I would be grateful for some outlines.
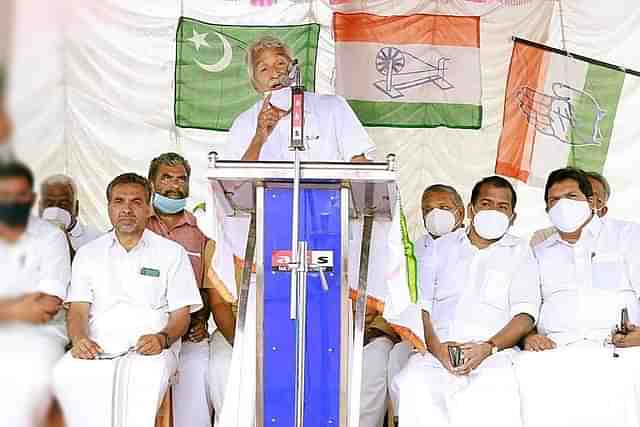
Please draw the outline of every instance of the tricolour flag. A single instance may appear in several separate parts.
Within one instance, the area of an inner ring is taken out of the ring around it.
[[[300,65],[304,84],[307,90],[311,91],[315,90],[315,76],[317,49],[320,28],[318,24],[309,24],[273,27],[263,26],[241,26],[212,24],[182,17],[178,25],[176,41],[175,100],[175,126],[227,131],[240,113],[246,110],[257,101],[258,95],[250,83],[246,61],[246,49],[255,39],[267,35],[278,37],[291,48]]]
[[[478,17],[415,14],[407,16],[381,16],[364,13],[335,13],[333,22],[336,54],[336,93],[345,97],[365,126],[420,127],[480,128],[482,120],[479,21]]]
[[[555,169],[571,166],[590,171],[602,172],[606,159],[625,74],[620,68],[594,60],[517,38],[514,43],[505,98],[503,127],[499,142],[495,172],[537,186],[543,185],[549,173]]]

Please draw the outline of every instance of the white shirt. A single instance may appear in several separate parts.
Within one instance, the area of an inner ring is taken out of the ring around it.
[[[0,282],[0,297],[7,298],[14,297],[33,292],[41,292],[58,297],[63,300],[66,298],[67,290],[71,275],[71,264],[67,240],[63,232],[47,222],[36,217],[30,217],[25,232],[15,244],[10,244],[0,240],[0,271],[2,275]]]
[[[538,330],[560,345],[586,340],[603,341],[619,321],[622,307],[628,307],[631,322],[637,324],[640,320],[640,307],[638,299],[640,295],[640,225],[609,219],[603,220],[594,215],[590,222],[585,226],[578,241],[574,244],[567,243],[555,234],[534,248],[541,275],[542,303]]]
[[[89,335],[99,343],[105,351],[120,351],[134,344],[140,335],[159,332],[166,325],[169,313],[188,306],[192,314],[203,306],[190,261],[186,252],[181,246],[146,229],[138,244],[128,252],[120,244],[114,232],[108,233],[82,247],[77,253],[73,263],[72,279],[66,303],[79,302],[90,303],[89,324]]]
[[[75,225],[67,234],[70,242],[74,250],[77,252],[81,247],[102,235],[103,234],[96,229],[90,226],[82,224],[78,219]]]
[[[68,243],[64,233],[56,227],[37,217],[30,217],[25,232],[15,244],[10,244],[0,240],[0,270],[2,277],[0,281],[0,298],[11,298],[34,292],[42,292],[65,300],[71,276],[71,263]],[[47,325],[38,326],[37,330],[51,336],[56,336],[62,340],[62,347],[66,343],[65,310],[61,310]]]
[[[472,245],[468,238],[465,230],[460,229],[439,238],[428,248],[422,264],[422,308],[429,312],[434,329],[441,341],[459,341],[486,340],[497,333],[515,316],[522,313],[529,314],[533,319],[537,319],[540,300],[540,291],[536,261],[528,244],[520,238],[508,234],[492,245],[481,250]]]
[[[414,249],[417,262],[417,266],[422,264],[422,260],[427,250],[435,241],[433,237],[428,232],[419,238],[414,242]]]
[[[339,161],[349,162],[355,156],[363,154],[372,159],[375,147],[356,116],[344,99],[338,96],[330,95],[321,95],[305,91],[304,104],[305,115],[304,134],[306,150],[301,152],[300,159],[304,161]],[[255,133],[258,116],[264,101],[260,100],[255,104],[236,118],[230,130],[227,142],[229,148],[227,159],[240,159],[246,151]],[[290,137],[290,114],[280,120],[263,146],[258,160],[277,161],[293,161],[293,152],[289,151]]]

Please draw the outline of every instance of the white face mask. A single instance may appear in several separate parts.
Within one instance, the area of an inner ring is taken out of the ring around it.
[[[581,226],[585,223],[590,216],[592,212],[588,202],[584,200],[575,200],[564,198],[557,201],[555,205],[548,212],[549,217],[553,225],[560,231],[567,233],[576,231]]]
[[[433,236],[441,236],[450,232],[454,229],[456,220],[454,214],[447,210],[437,208],[433,208],[424,218],[426,230]]]
[[[271,92],[270,104],[277,108],[288,112],[291,107],[291,87],[286,87]],[[265,96],[269,94],[267,93]]]
[[[68,211],[61,209],[57,207],[49,207],[44,209],[42,213],[42,219],[49,222],[54,225],[66,231],[70,225],[72,220],[71,216]]]
[[[495,210],[481,210],[476,213],[473,219],[473,225],[476,232],[480,237],[486,240],[493,240],[498,239],[506,233],[509,227],[510,218],[505,214]]]

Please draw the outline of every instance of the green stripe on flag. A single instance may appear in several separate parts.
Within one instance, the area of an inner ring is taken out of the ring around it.
[[[347,100],[364,126],[379,127],[427,128],[445,126],[450,128],[479,129],[482,123],[482,107],[478,105],[466,104],[420,103],[382,102],[354,100]]]
[[[622,88],[626,76],[624,72],[596,65],[590,64],[588,68],[583,91],[591,96],[581,95],[575,104],[575,125],[572,129],[570,137],[573,144],[569,153],[568,165],[586,170],[602,173],[609,148],[612,131]],[[586,140],[593,139],[594,132],[600,142],[600,145],[581,145]],[[598,107],[604,114],[599,122],[597,119]]]
[[[175,98],[175,124],[179,127],[227,131],[237,116],[250,107],[259,99],[250,82],[245,61],[246,49],[255,39],[267,35],[275,36],[283,41],[289,46],[300,63],[304,85],[308,91],[315,91],[315,75],[318,41],[320,29],[319,24],[311,24],[271,27],[265,26],[243,26],[211,24],[188,18],[180,18],[176,36]]]
[[[400,209],[400,223],[401,227],[402,241],[406,263],[407,281],[407,285],[409,289],[410,299],[412,303],[416,303],[418,298],[417,271],[417,264],[414,245],[409,236],[409,234],[405,215],[401,206]]]

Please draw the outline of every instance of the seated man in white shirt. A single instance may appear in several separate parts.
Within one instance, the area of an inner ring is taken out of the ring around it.
[[[518,385],[512,363],[516,353],[515,344],[533,328],[537,317],[540,298],[536,264],[528,244],[521,239],[506,233],[515,218],[516,193],[510,183],[501,177],[491,176],[475,184],[467,212],[472,223],[467,230],[460,229],[438,239],[428,250],[423,262],[422,298],[424,331],[428,352],[424,354],[415,353],[395,380],[399,391],[399,419],[402,426],[462,426],[467,425],[516,427],[521,425]],[[462,362],[458,367],[450,357],[450,346],[459,346],[463,351]]]
[[[524,419],[528,426],[556,425],[561,426],[636,426],[640,424],[640,350],[635,327],[627,325],[632,331],[627,335],[617,334],[613,340],[621,347],[633,346],[635,348],[616,349],[609,345],[603,345],[621,319],[621,309],[627,308],[631,322],[637,324],[640,319],[640,229],[638,225],[609,218],[605,221],[594,213],[594,195],[588,175],[579,169],[565,168],[551,172],[545,187],[545,201],[550,220],[558,232],[534,248],[540,271],[542,302],[537,333],[525,338],[525,351],[516,364],[520,383]]]
[[[465,215],[463,201],[459,194],[453,187],[443,184],[433,184],[426,188],[422,194],[421,203],[425,233],[414,242],[414,247],[419,276],[421,270],[422,260],[428,248],[439,238],[462,227]],[[412,347],[408,342],[404,341],[393,346],[389,353],[388,374],[389,396],[393,405],[394,414],[397,414],[398,400],[397,391],[394,385],[393,379],[404,367],[411,353]]]
[[[230,130],[228,144],[232,152],[226,157],[233,159],[239,158],[250,161],[261,160],[293,160],[293,153],[288,149],[290,142],[290,89],[284,86],[293,60],[291,50],[283,42],[273,37],[267,36],[253,42],[247,49],[247,60],[249,76],[255,89],[265,99],[260,101],[237,117]],[[301,160],[312,161],[365,161],[371,157],[375,148],[355,114],[343,98],[333,95],[321,95],[310,92],[304,92],[304,135],[306,150],[301,152]]]
[[[73,179],[65,175],[61,174],[50,176],[41,183],[39,210],[40,217],[50,222],[64,230],[69,240],[73,253],[77,252],[80,247],[98,237],[101,233],[96,229],[88,225],[83,224],[78,218],[79,212],[79,204],[77,187]]]
[[[49,224],[29,215],[35,199],[32,173],[26,166],[14,162],[0,163],[0,271],[2,275],[0,282],[0,364],[0,426],[31,427],[40,426],[51,401],[51,372],[56,361],[63,355],[66,338],[61,335],[52,322],[62,305],[70,278],[71,268],[68,246],[63,233]]]
[[[585,172],[588,179],[591,184],[593,192],[593,205],[595,214],[602,219],[608,212],[608,208],[607,204],[611,194],[611,188],[606,178],[601,174],[597,172]],[[551,226],[543,229],[538,230],[532,235],[530,243],[532,248],[557,232],[555,227]]]
[[[64,413],[68,427],[104,426],[121,425],[141,427],[154,427],[156,414],[172,377],[176,371],[180,340],[187,330],[191,313],[203,307],[187,252],[180,245],[145,229],[150,213],[151,187],[146,179],[135,174],[123,174],[113,179],[107,190],[109,217],[115,230],[82,247],[74,259],[72,279],[66,302],[69,308],[67,321],[72,348],[56,367],[54,374],[55,391]]]

